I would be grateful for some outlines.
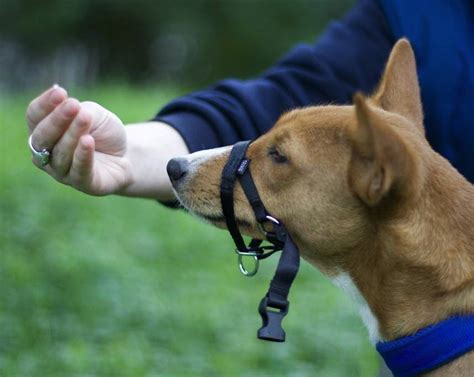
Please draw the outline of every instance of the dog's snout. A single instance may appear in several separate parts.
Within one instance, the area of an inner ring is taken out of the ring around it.
[[[184,176],[186,175],[188,168],[189,163],[186,159],[182,158],[173,158],[168,162],[167,167],[167,172],[169,176],[172,181],[176,181],[180,179]]]

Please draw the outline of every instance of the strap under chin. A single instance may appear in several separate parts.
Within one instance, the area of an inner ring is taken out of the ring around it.
[[[300,263],[299,252],[291,237],[287,234],[283,250],[279,260],[275,274],[270,284],[270,287],[267,293],[260,303],[259,310],[262,320],[262,326],[258,331],[258,338],[260,339],[278,342],[285,342],[285,332],[281,326],[281,322],[288,312],[289,308],[288,294],[292,284],[298,272]]]

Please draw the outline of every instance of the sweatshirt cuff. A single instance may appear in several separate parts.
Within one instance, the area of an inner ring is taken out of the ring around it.
[[[207,120],[193,112],[185,111],[179,111],[166,114],[159,114],[152,120],[163,122],[176,129],[183,139],[191,154],[192,153],[201,150],[215,148],[221,146],[216,133],[212,128]]]

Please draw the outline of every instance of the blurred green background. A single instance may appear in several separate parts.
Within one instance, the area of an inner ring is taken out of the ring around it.
[[[126,123],[149,119],[168,100],[227,75],[252,77],[300,40],[312,41],[331,19],[342,15],[352,1],[146,1],[2,1],[0,12],[0,147],[3,152],[0,161],[0,376],[358,376],[375,376],[378,362],[353,304],[313,268],[304,262],[290,297],[292,309],[284,323],[288,342],[277,345],[256,340],[256,331],[260,324],[257,308],[273,274],[277,257],[262,264],[261,272],[251,280],[239,274],[229,235],[204,224],[181,211],[169,210],[152,201],[117,197],[91,198],[57,183],[32,166],[26,143],[25,107],[41,87],[58,81],[80,100],[95,100],[117,114]],[[171,59],[182,59],[181,66]]]

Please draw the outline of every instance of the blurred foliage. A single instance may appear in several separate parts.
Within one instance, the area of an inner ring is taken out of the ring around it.
[[[279,345],[256,340],[256,331],[260,324],[257,306],[270,281],[277,257],[264,262],[260,274],[251,279],[242,277],[238,271],[229,234],[199,222],[182,211],[169,210],[152,201],[116,197],[92,198],[59,184],[32,166],[26,144],[27,132],[24,122],[24,110],[33,94],[0,99],[0,118],[2,159],[0,166],[0,377],[179,376],[289,376],[366,377],[375,376],[377,365],[375,351],[368,341],[366,332],[350,301],[313,268],[304,262],[290,294],[291,311],[284,323],[288,342]],[[181,93],[175,89],[135,89],[114,86],[91,88],[86,94],[118,114],[126,123],[152,116],[158,105]],[[81,100],[85,92],[70,92]]]
[[[118,77],[140,82],[156,79],[164,79],[187,84],[204,84],[229,75],[243,77],[254,75],[272,63],[293,45],[302,41],[312,42],[331,19],[340,18],[355,0],[230,0],[76,0],[72,1],[54,0],[2,0],[0,11],[0,39],[21,50],[20,58],[32,64],[36,61],[47,62],[57,51],[71,54],[71,49],[86,49],[94,67],[89,69],[97,70],[99,79],[108,79]]]

